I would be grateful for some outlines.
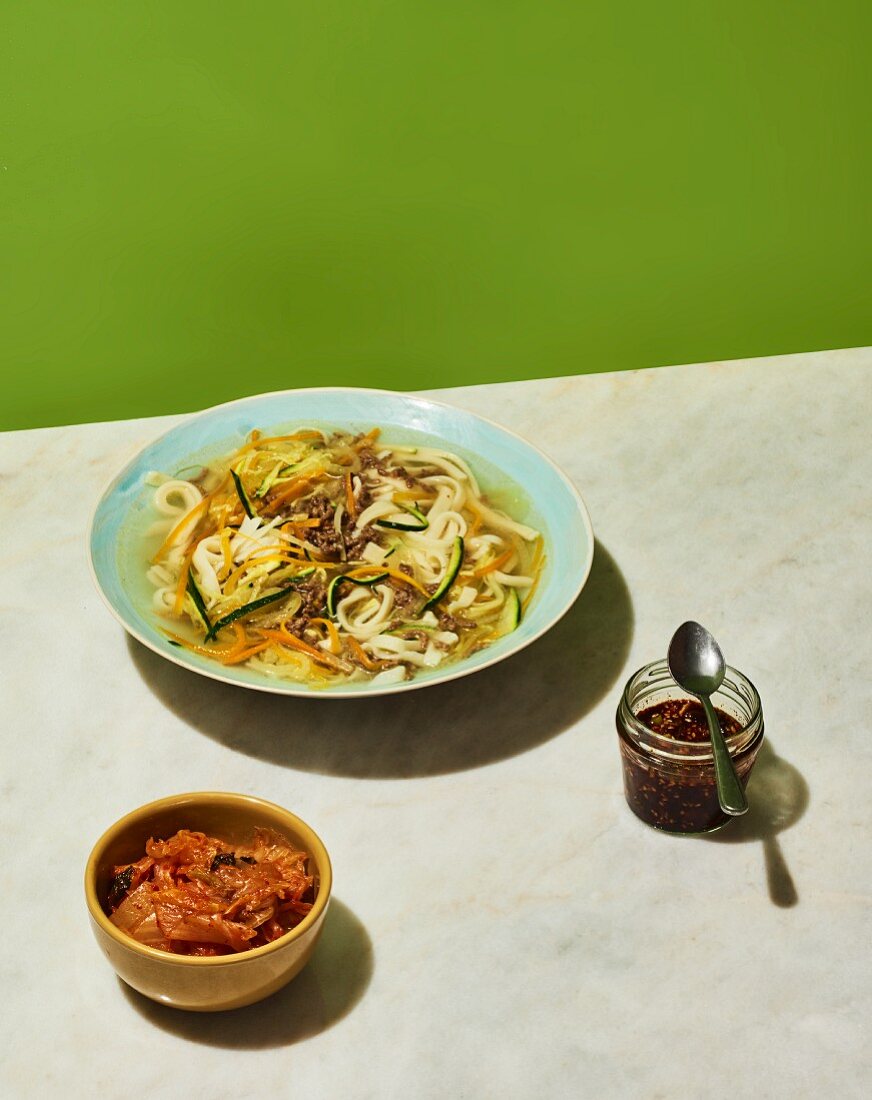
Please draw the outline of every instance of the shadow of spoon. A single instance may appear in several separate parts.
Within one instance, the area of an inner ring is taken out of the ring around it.
[[[762,744],[748,786],[748,799],[750,808],[747,814],[734,820],[727,828],[706,837],[709,841],[721,843],[762,841],[769,894],[773,904],[781,908],[791,908],[799,902],[798,892],[778,839],[778,834],[795,824],[806,810],[809,800],[809,788],[804,778],[795,766],[777,755],[767,739]]]

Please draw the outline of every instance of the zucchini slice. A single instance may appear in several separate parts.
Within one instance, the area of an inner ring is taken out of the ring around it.
[[[207,632],[211,631],[212,626],[206,610],[205,603],[193,576],[193,573],[189,571],[187,582],[187,590],[190,595],[198,613],[206,628]]]
[[[409,513],[417,522],[412,523],[407,521],[400,522],[383,519],[378,519],[374,521],[374,525],[384,528],[405,531],[421,531],[426,530],[429,526],[429,522],[427,518],[421,511],[414,507],[400,503],[398,503],[397,507]]]
[[[246,513],[249,518],[253,518],[255,514],[249,498],[236,471],[231,469],[230,473],[235,485],[236,491]]]
[[[497,636],[502,637],[512,632],[519,626],[521,619],[521,602],[516,589],[510,588],[507,593],[506,599],[497,626]]]
[[[314,568],[303,571],[289,580],[289,584],[279,591],[252,601],[236,609],[209,627],[205,640],[214,641],[219,631],[228,626],[240,618],[274,602],[287,597],[293,593],[295,584],[316,572]]]
[[[278,477],[282,476],[286,472],[293,468],[280,462],[267,474],[261,482],[255,493],[257,499],[264,497]]]
[[[464,542],[462,536],[457,536],[454,541],[453,547],[446,572],[440,584],[421,609],[422,613],[433,606],[448,592],[455,580],[462,564],[464,553]]]
[[[387,572],[381,572],[370,577],[358,578],[338,573],[331,581],[327,590],[327,610],[330,618],[336,618],[336,608],[339,596],[338,591],[342,581],[365,587],[371,587],[390,576]]]

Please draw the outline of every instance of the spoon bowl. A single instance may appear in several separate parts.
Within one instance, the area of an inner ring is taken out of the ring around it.
[[[722,811],[733,816],[740,816],[748,811],[748,804],[719,724],[710,696],[719,689],[725,677],[726,667],[723,655],[717,642],[708,630],[695,621],[687,621],[676,631],[669,645],[668,664],[671,675],[682,688],[699,699],[704,709],[711,739],[718,798]]]

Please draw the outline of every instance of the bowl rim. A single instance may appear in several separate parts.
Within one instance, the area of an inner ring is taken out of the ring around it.
[[[164,430],[139,447],[126,463],[112,474],[97,497],[86,528],[86,556],[92,581],[105,606],[126,632],[157,655],[190,672],[236,687],[290,697],[341,700],[375,697],[434,687],[484,670],[523,651],[555,626],[569,611],[584,588],[591,571],[595,550],[595,537],[588,509],[577,487],[558,465],[535,444],[519,433],[490,418],[444,401],[421,396],[417,392],[368,387],[338,386],[298,387],[252,394],[214,405],[190,414],[182,414],[182,419]],[[588,552],[575,584],[568,586],[560,611],[529,636],[505,652],[492,655],[473,668],[465,667],[463,658],[439,676],[426,679],[418,678],[374,688],[367,682],[357,689],[332,692],[328,689],[316,690],[293,681],[244,681],[225,675],[217,665],[215,669],[190,663],[182,653],[168,652],[146,633],[127,621],[111,600],[99,580],[94,560],[92,538],[98,512],[113,486],[139,458],[143,451],[153,447],[177,429],[219,411],[264,398],[331,393],[359,394],[396,397],[425,406],[433,406],[480,421],[514,439],[536,454],[563,483],[573,499],[588,541]]]
[[[327,850],[319,836],[305,821],[276,803],[253,795],[216,791],[194,791],[167,796],[139,806],[116,821],[103,832],[92,849],[85,867],[84,884],[87,907],[92,919],[102,931],[121,946],[143,957],[171,965],[206,967],[237,965],[274,953],[305,934],[320,918],[327,907],[332,891],[332,867]],[[229,804],[251,808],[266,808],[287,820],[291,826],[305,837],[309,854],[315,861],[319,876],[319,889],[311,910],[298,925],[268,944],[250,950],[222,956],[203,957],[178,955],[142,944],[120,931],[107,917],[97,896],[96,879],[100,861],[109,843],[147,814],[195,802],[221,806]]]

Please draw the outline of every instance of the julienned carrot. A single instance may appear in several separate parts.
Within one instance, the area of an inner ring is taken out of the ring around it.
[[[382,666],[382,662],[377,662],[369,656],[360,644],[353,637],[349,636],[344,639],[363,667],[369,671],[374,671],[379,670]]]
[[[184,531],[185,527],[195,519],[199,520],[209,503],[211,497],[207,496],[202,498],[200,502],[190,509],[172,529],[169,534],[152,559],[153,563],[159,562],[172,547],[180,534]]]
[[[232,627],[235,636],[235,640],[222,659],[225,660],[232,660],[239,653],[250,647],[255,642],[248,637],[246,630],[242,623],[238,622],[233,622]]]
[[[397,503],[407,501],[420,502],[425,503],[436,499],[435,494],[430,493],[413,489],[397,491],[392,494],[392,500]]]
[[[300,556],[291,553],[292,548],[287,548],[280,545],[275,545],[259,550],[251,555],[231,572],[226,579],[224,590],[225,594],[230,595],[234,593],[241,577],[250,566],[261,565],[273,561],[280,561],[284,560],[293,563],[301,562]]]
[[[252,656],[269,648],[273,644],[269,641],[265,641],[254,645],[250,647],[228,655],[222,659],[221,663],[226,666],[241,663],[247,660]]]
[[[221,658],[231,652],[237,645],[236,641],[228,645],[221,645],[208,648],[191,641],[171,631],[165,630],[163,631],[172,641],[185,648],[209,657],[214,657]]]
[[[323,438],[321,433],[315,430],[306,430],[290,434],[277,436],[252,439],[237,452],[238,456],[250,450],[275,443],[293,441],[320,440]]]
[[[217,575],[219,581],[224,581],[231,571],[233,567],[233,560],[230,545],[230,531],[226,526],[221,530],[220,540],[220,544],[223,557],[223,563]]]
[[[191,565],[193,550],[186,555],[181,569],[173,606],[173,614],[179,616],[183,610],[185,597]]]
[[[522,614],[525,613],[528,605],[537,588],[545,560],[544,554],[538,563],[533,583],[524,598],[521,604],[521,608]]]
[[[311,658],[339,671],[344,671],[345,667],[330,654],[325,651],[316,648],[302,641],[282,628],[276,630],[260,628],[259,632],[262,636],[278,642],[283,645],[306,654]]]
[[[512,556],[513,550],[509,549],[483,566],[477,568],[472,571],[472,577],[482,577],[502,567]]]
[[[323,468],[294,480],[276,497],[272,500],[266,510],[275,513],[282,504],[295,500],[306,493],[316,479],[324,472]]]
[[[423,586],[403,572],[399,570],[390,568],[386,566],[374,566],[362,566],[351,570],[345,575],[352,578],[357,577],[363,577],[375,573],[379,574],[384,573],[415,588],[428,599],[430,594]]]
[[[474,536],[477,532],[480,526],[482,517],[480,513],[472,506],[470,501],[468,499],[467,505],[473,513],[473,520],[467,530],[467,538]]]
[[[367,433],[354,445],[358,450],[363,449],[373,444],[378,438],[381,432],[381,428],[375,427]]]
[[[341,652],[341,644],[338,631],[334,623],[330,620],[318,617],[310,619],[310,625],[318,624],[324,626],[330,638],[332,653],[337,657]]]
[[[357,516],[356,504],[353,492],[352,477],[350,470],[345,473],[344,481],[345,483],[346,507],[349,515],[352,520],[356,520]]]

